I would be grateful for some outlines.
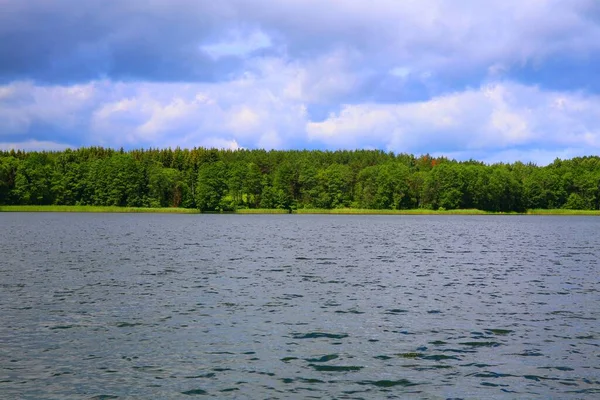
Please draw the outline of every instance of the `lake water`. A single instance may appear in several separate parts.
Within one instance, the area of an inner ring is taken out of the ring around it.
[[[600,397],[600,218],[532,216],[330,216],[308,215],[206,215],[2,213],[0,217],[0,397],[30,399],[186,398],[190,396],[245,399],[296,398],[374,399],[378,398],[461,399],[584,399]]]

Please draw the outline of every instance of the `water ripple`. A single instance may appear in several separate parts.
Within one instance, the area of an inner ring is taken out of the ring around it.
[[[385,216],[312,216],[308,215],[254,216],[213,215],[13,214],[0,214],[0,271],[2,278],[0,285],[0,393],[7,398],[82,398],[86,399],[210,397],[217,398],[480,398],[577,399],[598,397],[600,390],[599,348],[600,288],[600,219],[585,217]]]

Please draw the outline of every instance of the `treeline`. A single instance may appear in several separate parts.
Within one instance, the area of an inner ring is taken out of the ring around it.
[[[290,151],[191,149],[156,149],[124,151],[97,147],[55,152],[0,151],[0,205],[79,205],[198,208],[203,211],[232,210],[243,208],[340,208],[347,207],[373,209],[447,209],[470,208],[502,212],[560,208],[598,210],[600,206],[600,156],[582,157],[569,160],[557,160],[545,167],[521,163],[488,165],[474,160],[462,162],[423,155],[396,154],[370,150],[344,151]]]

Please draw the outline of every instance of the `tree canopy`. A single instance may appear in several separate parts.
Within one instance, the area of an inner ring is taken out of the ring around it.
[[[338,151],[324,151],[312,150],[290,151],[191,149],[144,149],[127,151],[96,147],[54,152],[0,151],[0,205],[79,205],[198,208],[203,211],[223,211],[244,208],[341,208],[346,207],[376,209],[476,209],[502,212],[560,208],[598,210],[600,206],[600,157],[592,156],[556,161],[545,167],[521,163],[488,165],[477,161],[458,161],[424,155],[397,154],[374,150]]]

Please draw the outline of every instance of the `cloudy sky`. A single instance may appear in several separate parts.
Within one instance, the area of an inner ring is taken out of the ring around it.
[[[532,161],[542,165],[558,158],[600,154],[600,1],[594,0],[218,0],[0,0],[0,148],[49,149],[98,145],[110,147],[196,147],[290,149],[381,149],[387,151],[440,155],[458,159],[474,158],[488,162]]]

